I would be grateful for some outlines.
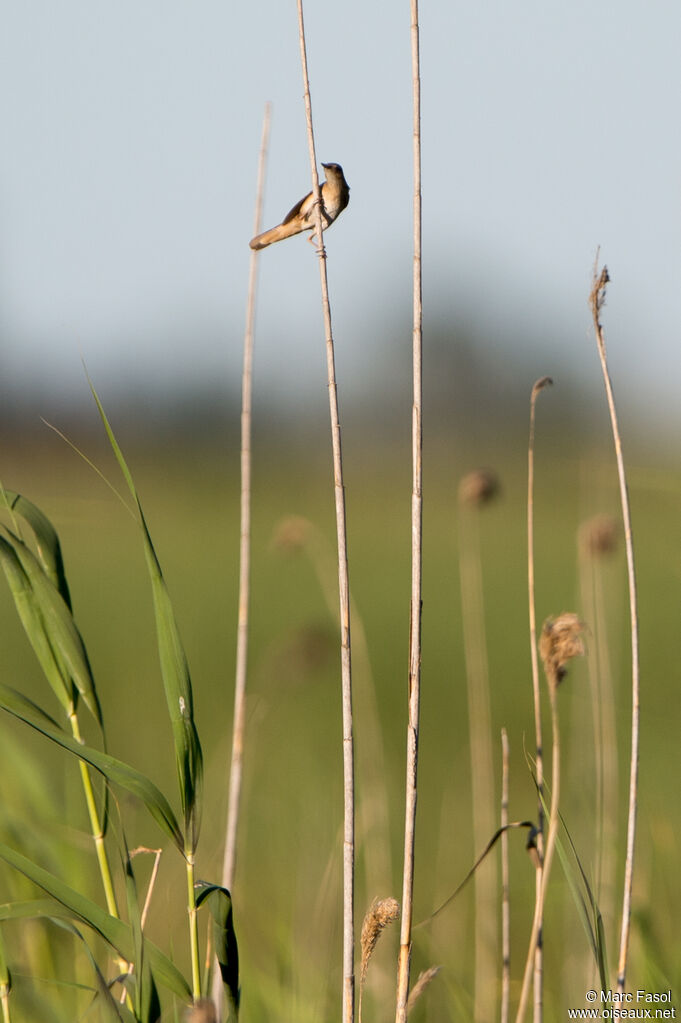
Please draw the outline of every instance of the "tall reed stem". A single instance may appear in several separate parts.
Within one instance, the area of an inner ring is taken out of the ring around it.
[[[310,163],[315,204],[315,230],[317,234],[322,304],[326,341],[327,373],[332,443],[338,556],[343,748],[344,800],[343,851],[343,981],[342,1016],[344,1023],[353,1023],[355,1011],[354,942],[354,863],[355,859],[354,752],[352,697],[349,578],[346,531],[346,516],[339,414],[336,381],[334,346],[328,285],[326,252],[323,244],[322,201],[317,167],[305,37],[302,0],[297,0],[299,36]]]
[[[105,844],[104,831],[99,811],[96,802],[91,778],[87,764],[83,761],[79,760],[80,773],[97,857],[108,911],[111,916],[118,918],[119,914],[116,900],[115,891]],[[81,736],[79,722],[75,711],[69,715],[69,721],[74,738],[79,742],[83,741]]]
[[[242,377],[241,445],[240,548],[240,563],[234,705],[227,825],[223,867],[223,885],[231,890],[234,882],[244,743],[250,589],[251,472],[252,402],[252,374],[258,257],[256,251],[252,251],[250,260]],[[254,222],[254,236],[260,232],[261,226],[266,160],[272,106],[267,102],[264,115],[258,169]]]
[[[604,266],[599,275],[596,262],[590,296],[590,303],[611,422],[618,474],[623,521],[628,575],[632,662],[632,700],[630,774],[627,840],[617,982],[618,993],[622,993],[625,987],[630,929],[637,809],[639,749],[640,697],[640,681],[637,594],[632,528],[627,483],[612,385],[608,369],[606,348],[600,315],[604,303],[606,286],[609,280],[608,270]]]
[[[495,829],[493,756],[491,734],[491,716],[480,541],[480,522],[481,506],[471,501],[460,500],[459,535],[463,631],[468,703],[474,850],[481,849]],[[474,934],[475,953],[474,1016],[475,1023],[488,1023],[495,1011],[497,992],[489,979],[495,975],[497,955],[497,871],[495,859],[491,858],[474,876],[475,915]]]
[[[252,371],[254,347],[258,252],[251,250],[243,355],[241,425],[241,466],[239,585],[234,702],[228,804],[222,878],[222,885],[231,892],[234,884],[243,764],[245,727],[250,595],[251,506]],[[271,104],[266,102],[264,114],[258,164],[253,234],[257,236],[261,229],[265,174],[271,115]],[[224,988],[219,971],[215,971],[211,993],[220,1019],[224,1002]]]
[[[509,1017],[510,989],[510,892],[508,826],[509,822],[509,745],[506,729],[502,728],[501,734],[502,752],[502,787],[500,824],[504,830],[501,837],[502,912],[502,973],[501,996],[501,1023],[508,1023]]]
[[[544,813],[542,801],[544,780],[543,773],[543,752],[540,687],[537,642],[535,594],[534,550],[534,459],[536,402],[538,394],[543,388],[552,384],[551,377],[545,377],[536,381],[532,389],[530,405],[530,425],[528,449],[528,489],[527,506],[529,623],[535,728],[536,756],[536,781],[538,793],[537,856],[535,879],[535,908],[539,906],[543,884],[544,826]],[[535,1005],[534,1022],[541,1023],[543,1011],[543,973],[541,915],[534,953],[535,962],[534,985]]]
[[[195,1002],[201,997],[200,961],[196,899],[195,892],[195,868],[193,851],[188,848],[185,852],[186,863],[187,903],[190,944],[190,953],[192,976],[192,995]]]
[[[412,470],[411,543],[412,557],[409,656],[409,675],[404,854],[402,908],[396,1006],[396,1023],[405,1023],[407,1018],[413,902],[414,859],[420,702],[421,650],[422,552],[422,268],[421,264],[422,218],[421,183],[420,68],[418,0],[410,0],[413,116],[413,170],[414,184],[413,207],[413,385],[412,436]]]
[[[560,743],[559,720],[557,702],[557,682],[549,678],[552,731],[552,754],[551,799],[548,832],[546,839],[541,882],[536,902],[526,965],[516,1018],[516,1023],[522,1023],[526,1009],[533,958],[536,964],[536,952],[543,924],[543,910],[558,829],[559,819],[558,813],[560,793]]]

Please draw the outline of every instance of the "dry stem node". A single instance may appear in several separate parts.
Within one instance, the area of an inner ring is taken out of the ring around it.
[[[567,662],[573,658],[584,654],[584,644],[582,638],[584,624],[575,613],[564,613],[555,618],[547,618],[544,623],[539,643],[539,652],[543,662],[546,675],[550,685],[557,687],[567,673]]]
[[[480,507],[490,502],[500,494],[500,484],[498,476],[493,470],[481,468],[473,471],[462,477],[459,487],[459,502]]]
[[[360,984],[364,983],[369,962],[379,938],[385,927],[399,917],[400,909],[398,902],[392,896],[384,899],[375,898],[364,919],[361,934],[361,957]]]

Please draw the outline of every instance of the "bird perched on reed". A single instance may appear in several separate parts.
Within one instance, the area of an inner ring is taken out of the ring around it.
[[[310,192],[291,209],[280,225],[256,236],[250,242],[250,247],[256,251],[271,244],[307,230],[314,230],[316,225],[314,193]],[[345,178],[342,167],[336,163],[322,163],[326,179],[321,187],[322,203],[322,231],[333,223],[348,204],[350,190]],[[313,240],[313,235],[309,240]]]

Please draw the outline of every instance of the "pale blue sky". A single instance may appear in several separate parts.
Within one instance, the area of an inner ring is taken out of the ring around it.
[[[5,4],[0,35],[0,318],[3,391],[38,381],[42,390],[84,391],[80,354],[104,393],[133,381],[171,387],[184,382],[238,385],[258,146],[265,100],[274,103],[264,226],[275,224],[310,185],[294,1],[143,0],[29,0]],[[491,354],[526,332],[540,338],[535,374],[559,373],[564,362],[599,385],[586,299],[597,244],[613,276],[605,319],[613,377],[622,398],[679,406],[679,326],[681,322],[681,141],[679,129],[681,6],[674,0],[489,1],[475,4],[435,0],[421,3],[425,313],[473,318]],[[342,162],[352,191],[350,207],[326,237],[341,384],[349,388],[376,379],[382,327],[408,335],[411,282],[411,96],[408,3],[307,0],[306,21],[318,159]],[[258,388],[304,397],[325,378],[314,248],[299,238],[262,252],[256,366]],[[410,355],[401,343],[391,355],[409,367]]]

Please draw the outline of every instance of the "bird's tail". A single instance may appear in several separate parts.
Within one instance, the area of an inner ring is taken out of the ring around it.
[[[305,229],[299,222],[289,222],[277,226],[253,238],[250,242],[251,249],[258,250],[268,246],[273,243],[295,235]]]

